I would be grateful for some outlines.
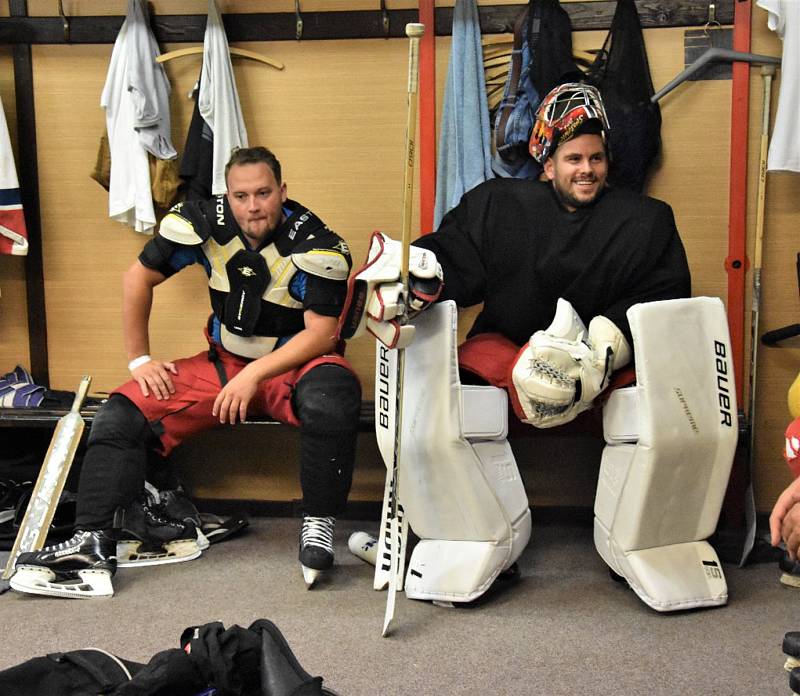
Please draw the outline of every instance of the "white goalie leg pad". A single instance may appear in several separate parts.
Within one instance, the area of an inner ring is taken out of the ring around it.
[[[416,338],[406,352],[399,479],[400,498],[407,521],[420,539],[410,558],[404,588],[409,598],[453,602],[469,602],[484,593],[501,572],[511,566],[529,542],[531,525],[528,499],[507,439],[507,394],[497,387],[461,387],[457,359],[457,310],[453,302],[442,302],[415,318]],[[385,460],[391,437],[381,438],[381,432],[393,433],[392,413],[380,411],[384,389],[379,365],[376,404],[380,447]]]
[[[725,311],[718,298],[694,298],[637,304],[627,312],[634,340],[637,386],[613,392],[604,410],[604,431],[607,444],[603,453],[595,504],[594,538],[597,550],[613,571],[623,576],[634,591],[649,607],[661,612],[726,604],[727,586],[717,554],[706,540],[715,530],[726,489],[737,440],[737,418],[731,349]]]

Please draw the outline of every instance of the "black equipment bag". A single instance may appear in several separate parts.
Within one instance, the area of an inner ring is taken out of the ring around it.
[[[132,675],[142,668],[141,664],[123,660],[101,650],[91,648],[61,653],[54,653],[32,659],[0,672],[0,693],[9,696],[80,696],[113,694],[118,686],[130,680]]]
[[[660,139],[661,116],[658,104],[650,101],[654,93],[640,21],[634,0],[618,0],[610,29],[601,51],[589,69],[586,81],[599,89],[610,124],[609,145],[612,161],[609,173],[609,185],[639,192],[643,191],[648,170],[660,152]]]

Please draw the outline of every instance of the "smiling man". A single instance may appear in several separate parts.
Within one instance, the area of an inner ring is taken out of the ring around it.
[[[300,429],[300,471],[304,517],[301,525],[299,559],[308,585],[333,564],[334,517],[343,510],[351,486],[361,395],[358,379],[337,349],[336,326],[345,298],[351,262],[347,244],[306,207],[289,199],[278,159],[263,146],[235,150],[226,168],[227,193],[207,201],[191,201],[174,206],[123,278],[123,329],[131,379],[112,394],[93,421],[79,484],[75,536],[62,544],[19,556],[11,587],[22,592],[69,597],[105,597],[113,593],[111,578],[118,564],[141,565],[191,560],[200,554],[197,531],[191,521],[171,519],[168,510],[153,500],[137,501],[144,491],[146,467],[166,456],[186,438],[214,426],[266,415]],[[209,350],[174,362],[150,355],[149,324],[154,288],[192,263],[201,265],[207,274],[212,312],[205,329]]]
[[[438,300],[453,300],[460,307],[482,304],[481,311],[457,352],[460,383],[487,384],[507,390],[518,419],[537,428],[555,427],[575,419],[608,386],[611,373],[633,360],[633,339],[626,312],[635,304],[690,296],[690,269],[668,204],[639,194],[606,186],[614,154],[607,151],[609,124],[599,93],[591,86],[569,82],[552,90],[539,105],[530,143],[531,155],[543,165],[544,180],[494,179],[474,187],[444,218],[436,231],[415,241],[410,251],[408,305],[413,314]],[[439,445],[446,427],[440,428],[435,439],[421,435],[425,404],[414,402],[414,457],[402,464],[414,471],[401,478],[406,520],[418,536],[431,543],[411,558],[406,584],[417,598],[470,602],[501,572],[509,574],[531,531],[526,498],[509,448],[495,442],[471,444],[458,430],[451,450]],[[400,244],[376,232],[366,265],[354,275],[341,327],[344,338],[368,330],[387,344],[403,345],[411,332],[396,325]],[[450,395],[454,379],[449,365],[423,376],[431,421],[440,416],[442,394]],[[423,340],[415,339],[409,354],[417,356],[412,373],[421,384],[420,372],[430,361],[419,357],[434,341],[429,329]],[[444,335],[453,322],[439,310],[432,313],[444,347],[452,340]],[[450,401],[466,408],[467,397],[459,392]],[[467,423],[461,414],[442,423]],[[424,315],[415,323],[429,327],[433,323]],[[487,556],[476,560],[477,548],[485,548]],[[506,555],[490,556],[498,549],[510,549]],[[419,444],[436,440],[428,451]]]

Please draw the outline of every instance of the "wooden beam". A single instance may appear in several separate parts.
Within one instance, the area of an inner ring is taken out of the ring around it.
[[[733,65],[732,89],[729,200],[729,246],[725,266],[728,276],[728,296],[727,307],[734,366],[737,402],[743,405],[744,373],[744,352],[745,334],[744,330],[745,282],[748,266],[746,251],[747,159],[749,120],[749,98],[750,64],[736,61]],[[736,18],[733,35],[733,50],[750,53],[751,13],[750,0],[736,0]]]
[[[37,384],[49,385],[49,374],[41,225],[39,196],[33,75],[31,49],[29,45],[15,44],[12,51],[13,56],[17,119],[17,137],[19,156],[19,182],[29,244],[28,254],[25,258],[27,309],[29,340],[30,371]],[[10,0],[9,10],[13,17],[23,17],[27,15],[27,0]]]
[[[124,20],[124,16],[69,16],[69,40],[65,36],[61,17],[30,17],[17,15],[9,17],[0,17],[0,43],[11,44],[94,44],[113,43]],[[357,11],[303,12],[303,40],[379,38],[404,38],[405,23],[417,21],[417,10],[388,10],[389,26],[388,35],[384,28],[382,11],[377,9]],[[293,12],[283,13],[247,13],[222,15],[227,37],[230,42],[296,40],[296,18]],[[636,0],[642,28],[661,28],[681,26],[704,26],[708,20],[708,2],[695,0]],[[157,40],[162,43],[202,42],[206,23],[206,14],[198,15],[153,15],[151,25]],[[591,2],[571,2],[563,4],[576,31],[609,28],[616,6],[616,0],[600,0]],[[481,34],[512,33],[515,19],[524,8],[524,3],[510,5],[484,5],[479,7]],[[451,35],[453,7],[435,8],[434,32],[438,36]],[[716,20],[724,25],[733,23],[734,0],[716,0]]]

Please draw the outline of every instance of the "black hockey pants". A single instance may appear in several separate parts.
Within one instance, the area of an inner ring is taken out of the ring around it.
[[[298,382],[294,391],[292,404],[300,422],[300,471],[304,513],[315,516],[335,516],[343,511],[352,481],[361,397],[360,386],[356,377],[347,370],[336,365],[324,364],[310,370]],[[126,507],[142,493],[148,466],[148,458],[158,446],[157,436],[138,408],[124,396],[115,394],[101,407],[92,425],[80,477],[76,518],[76,529],[111,529],[116,508]]]

